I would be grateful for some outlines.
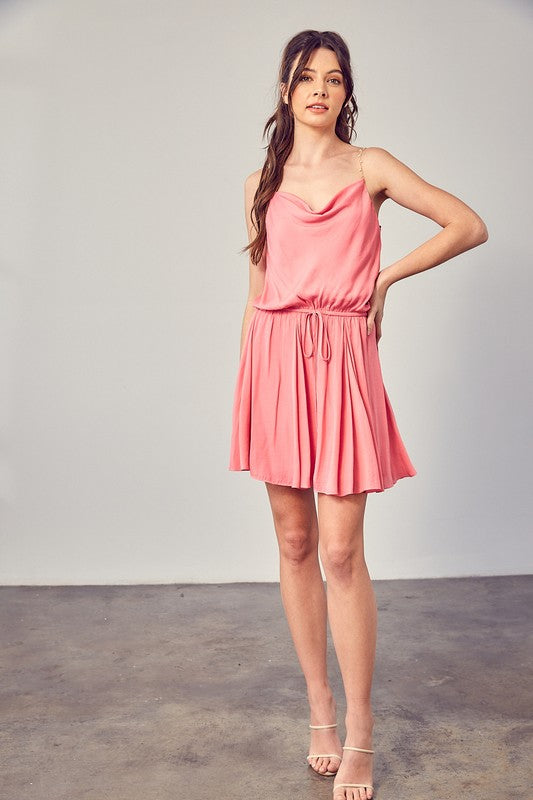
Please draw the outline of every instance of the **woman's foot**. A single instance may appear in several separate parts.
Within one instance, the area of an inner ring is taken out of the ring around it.
[[[320,774],[327,772],[336,772],[343,755],[342,745],[336,728],[327,728],[316,730],[311,730],[311,736],[309,753],[338,753],[340,758],[319,757],[307,760],[314,770]],[[316,692],[308,691],[308,696],[310,707],[310,725],[324,725],[336,722],[336,704],[331,689],[327,688]]]
[[[333,789],[333,800],[368,800],[373,797],[373,790],[367,787],[340,787],[336,789],[335,785],[341,783],[359,783],[373,785],[373,754],[369,753],[351,750],[343,750],[343,759],[335,778]],[[373,716],[369,711],[358,715],[346,716],[346,745],[370,750],[374,749],[372,744]]]

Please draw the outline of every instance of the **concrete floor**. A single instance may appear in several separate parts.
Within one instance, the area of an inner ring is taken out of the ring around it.
[[[266,800],[331,798],[333,778],[319,778],[304,764],[308,748],[308,712],[305,689],[282,608],[278,583],[93,587],[1,587],[1,800]],[[527,761],[533,737],[531,618],[533,581],[530,576],[373,582],[379,609],[377,659],[373,690],[376,799],[533,799],[533,776]],[[338,704],[339,734],[344,742],[344,704],[340,676],[330,639],[330,673]]]

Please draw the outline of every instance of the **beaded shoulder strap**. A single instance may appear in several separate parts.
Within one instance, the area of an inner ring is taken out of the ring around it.
[[[364,179],[364,174],[362,164],[362,157],[363,153],[366,148],[359,148],[359,163],[362,176]]]

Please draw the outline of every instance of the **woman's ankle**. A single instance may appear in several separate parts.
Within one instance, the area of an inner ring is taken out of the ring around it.
[[[365,702],[350,706],[347,710],[345,716],[345,723],[347,732],[350,728],[366,729],[371,732],[373,728],[375,720],[371,707],[370,701],[367,703]]]
[[[312,720],[311,724],[329,724],[335,722],[336,710],[336,704],[334,696],[330,686],[322,684],[317,686],[308,686],[307,691],[308,700],[312,717],[321,717],[315,722]],[[328,718],[333,715],[332,719]]]
[[[320,683],[310,684],[307,685],[307,695],[310,702],[320,702],[325,700],[328,701],[333,698],[333,694],[330,684],[321,682]]]

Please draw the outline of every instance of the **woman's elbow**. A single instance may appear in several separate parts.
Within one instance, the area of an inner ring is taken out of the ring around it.
[[[484,221],[476,214],[474,217],[471,216],[461,221],[462,234],[465,242],[468,245],[468,249],[475,247],[487,241],[488,237],[488,229]]]
[[[483,219],[477,214],[475,214],[470,226],[470,230],[471,236],[475,246],[483,243],[488,240],[488,229]]]
[[[480,224],[478,226],[478,239],[476,243],[481,244],[487,241],[489,237],[488,230],[486,225],[483,220],[480,220]]]

